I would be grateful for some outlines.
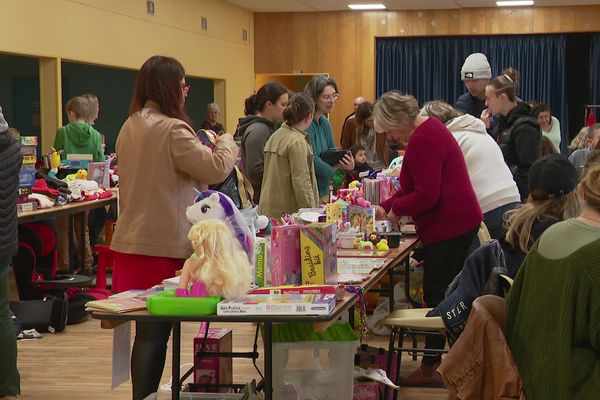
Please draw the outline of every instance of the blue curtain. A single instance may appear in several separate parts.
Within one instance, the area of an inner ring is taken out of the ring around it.
[[[445,100],[452,105],[466,90],[460,78],[460,70],[465,59],[471,53],[480,52],[486,55],[490,63],[493,77],[498,75],[508,66],[516,68],[522,76],[518,96],[525,101],[536,100],[549,104],[561,124],[562,135],[561,146],[568,144],[568,120],[567,93],[565,81],[565,65],[566,39],[565,35],[502,35],[498,36],[384,38],[378,38],[376,42],[376,97],[390,90],[395,89],[415,96],[421,104],[433,100]],[[600,90],[600,80],[596,86]],[[594,71],[597,77],[600,72]]]
[[[589,60],[589,80],[590,84],[589,89],[589,104],[599,104],[600,100],[600,34],[596,33],[591,35],[590,41]],[[598,109],[595,109],[597,119],[599,117],[598,113]]]

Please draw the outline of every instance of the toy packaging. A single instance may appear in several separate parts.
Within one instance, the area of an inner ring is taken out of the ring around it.
[[[232,300],[224,300],[218,304],[217,315],[329,315],[335,307],[336,303],[336,295],[332,294],[248,294]]]
[[[254,268],[254,284],[259,287],[269,286],[270,282],[271,258],[270,254],[271,250],[271,242],[270,238],[257,238],[254,244],[254,253],[255,257]]]
[[[271,241],[271,284],[275,286],[289,284],[300,284],[302,280],[300,257],[300,233],[301,225],[292,225],[276,226],[272,228]]]
[[[355,381],[354,386],[353,396],[353,400],[379,400],[379,387],[377,382],[371,381],[365,381],[361,382],[359,381]]]
[[[300,237],[301,250],[302,280],[302,284],[336,284],[337,262],[336,252],[337,250],[337,233],[336,224],[332,223],[314,223],[301,228]]]
[[[344,206],[345,205],[340,202],[336,202],[334,203],[330,203],[326,205],[326,222],[332,222],[343,221],[343,210]]]
[[[216,384],[230,384],[233,382],[232,375],[232,357],[208,357],[204,355],[194,372],[194,383],[199,384],[205,384],[209,383]],[[224,328],[209,328],[204,349],[205,352],[232,352],[232,330]],[[198,361],[204,338],[204,332],[202,331],[194,339],[193,343],[194,353],[194,364]],[[229,388],[204,387],[200,387],[200,391],[213,393],[222,392],[228,392]]]
[[[364,207],[351,205],[349,208],[350,223],[351,227],[355,227],[361,231],[370,234],[375,231],[375,207]]]

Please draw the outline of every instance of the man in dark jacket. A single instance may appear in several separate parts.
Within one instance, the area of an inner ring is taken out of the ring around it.
[[[486,56],[481,53],[473,53],[466,58],[461,70],[461,80],[464,82],[468,92],[460,96],[456,101],[454,108],[459,111],[466,114],[470,114],[477,118],[480,118],[482,111],[486,108],[485,103],[485,89],[487,84],[491,78],[491,68]]]
[[[0,398],[13,398],[20,393],[20,378],[17,368],[17,349],[15,333],[9,311],[8,294],[8,271],[12,257],[16,254],[18,245],[18,224],[16,206],[19,180],[18,176],[22,161],[22,154],[18,140],[8,129],[8,125],[5,120],[0,106],[0,350]]]

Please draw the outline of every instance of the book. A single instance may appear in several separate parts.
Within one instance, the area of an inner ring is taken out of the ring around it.
[[[225,300],[220,302],[217,307],[217,315],[329,315],[335,307],[336,303],[336,296],[333,294],[280,294],[276,295],[266,294],[248,294],[233,300]]]
[[[277,286],[258,288],[250,290],[248,294],[337,294],[337,285],[284,285],[282,286]]]
[[[351,249],[347,249],[337,248],[337,258],[348,257],[371,258],[383,258],[387,257],[391,250],[392,249],[386,250],[371,250]]]
[[[345,273],[338,273],[336,276],[337,281],[341,284],[345,284],[360,283],[367,279],[369,275],[367,274]]]
[[[339,257],[337,264],[337,270],[338,274],[367,274],[371,273],[374,269],[378,269],[382,267],[385,263],[387,259],[381,258],[343,258]]]
[[[134,298],[142,300],[146,300],[149,297],[160,292],[164,291],[164,287],[160,285],[156,285],[149,289],[134,289],[122,292],[109,296],[109,299],[128,298]]]
[[[87,311],[103,311],[121,313],[127,312],[131,311],[142,310],[146,309],[146,301],[135,298],[125,297],[120,298],[112,298],[100,300],[95,300],[87,302],[85,306]]]
[[[175,277],[163,279],[162,283],[165,288],[174,288],[178,287],[180,278],[180,276],[175,276]]]

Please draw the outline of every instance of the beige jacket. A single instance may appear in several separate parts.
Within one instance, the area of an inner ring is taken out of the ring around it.
[[[274,218],[280,218],[283,214],[296,212],[300,208],[312,208],[318,206],[318,192],[314,167],[312,147],[307,133],[291,127],[284,123],[278,130],[271,135],[264,148],[265,162],[261,193],[259,205],[259,213]]]
[[[222,182],[232,171],[239,150],[230,135],[220,137],[213,152],[198,140],[192,128],[181,120],[168,117],[160,112],[158,104],[149,100],[142,110],[129,117],[120,130],[116,144],[120,183],[118,221],[111,245],[111,250],[132,254],[176,258],[186,258],[193,252],[187,236],[191,226],[185,216],[186,208],[192,204],[197,194],[194,189],[204,190],[207,185]]]
[[[521,379],[509,347],[504,337],[503,328],[505,320],[505,300],[499,296],[485,295],[475,300],[465,329],[444,359],[437,371],[441,374],[446,387],[451,394],[462,400],[489,400],[524,399]]]

